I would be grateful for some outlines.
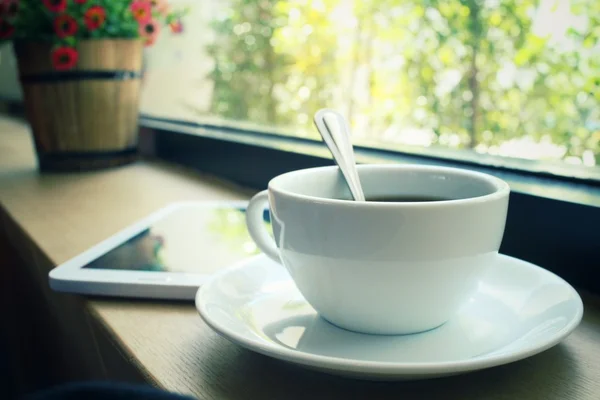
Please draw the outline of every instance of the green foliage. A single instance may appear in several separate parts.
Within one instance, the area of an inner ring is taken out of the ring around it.
[[[403,142],[403,132],[414,128],[431,133],[430,144],[473,149],[480,152],[501,153],[503,146],[515,140],[554,144],[559,153],[550,155],[530,153],[526,148],[511,154],[533,158],[562,158],[594,165],[600,154],[600,5],[597,0],[571,0],[569,11],[576,22],[564,34],[535,26],[535,17],[562,4],[536,0],[356,0],[353,4],[340,0],[232,0],[228,13],[217,20],[213,27],[217,39],[209,53],[215,58],[213,112],[225,118],[278,127],[292,127],[298,135],[316,135],[310,118],[319,107],[334,107],[344,111],[351,120],[357,140],[389,146]]]
[[[264,0],[257,4],[253,1],[245,0],[238,2],[236,11],[213,24],[218,39],[209,50],[216,62],[212,77],[218,88],[228,87],[230,90],[216,90],[213,102],[213,112],[228,118],[246,120],[261,123],[273,123],[275,103],[272,94],[273,86],[277,79],[278,68],[284,61],[282,57],[275,54],[270,43],[273,35],[273,7],[276,1]],[[231,96],[228,92],[240,94]]]

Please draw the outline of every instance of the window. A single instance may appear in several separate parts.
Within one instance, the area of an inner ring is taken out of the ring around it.
[[[593,167],[600,163],[600,2],[596,0],[202,0],[186,0],[191,12],[186,18],[184,36],[163,35],[147,55],[147,67],[142,112],[150,115],[205,123],[226,124],[257,130],[318,139],[311,117],[318,108],[331,107],[342,111],[351,121],[355,144],[390,149],[453,149],[469,155],[482,154],[550,161]]]

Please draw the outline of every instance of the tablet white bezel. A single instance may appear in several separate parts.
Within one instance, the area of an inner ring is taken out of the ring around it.
[[[247,206],[247,201],[200,201],[196,202],[179,202],[164,207],[104,240],[80,254],[53,269],[49,274],[50,286],[54,291],[84,294],[131,297],[193,300],[197,290],[206,280],[211,275],[175,272],[114,270],[104,269],[87,269],[83,267],[151,226],[155,222],[178,209],[185,207],[193,207],[224,208],[233,207],[238,208]]]

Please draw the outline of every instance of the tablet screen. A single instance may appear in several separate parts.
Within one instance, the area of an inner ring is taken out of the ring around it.
[[[199,273],[210,273],[244,259],[259,252],[249,235],[245,223],[245,208],[225,207],[185,206],[174,210],[132,238],[83,267],[95,269]],[[268,212],[264,212],[264,219],[269,232],[271,231]]]

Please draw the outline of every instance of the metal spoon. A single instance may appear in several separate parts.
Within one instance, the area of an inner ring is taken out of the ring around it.
[[[314,115],[314,122],[320,134],[333,156],[334,160],[339,167],[347,183],[351,193],[355,201],[365,201],[365,197],[361,185],[356,166],[354,154],[350,136],[349,126],[346,120],[339,112],[329,109],[321,109]]]

